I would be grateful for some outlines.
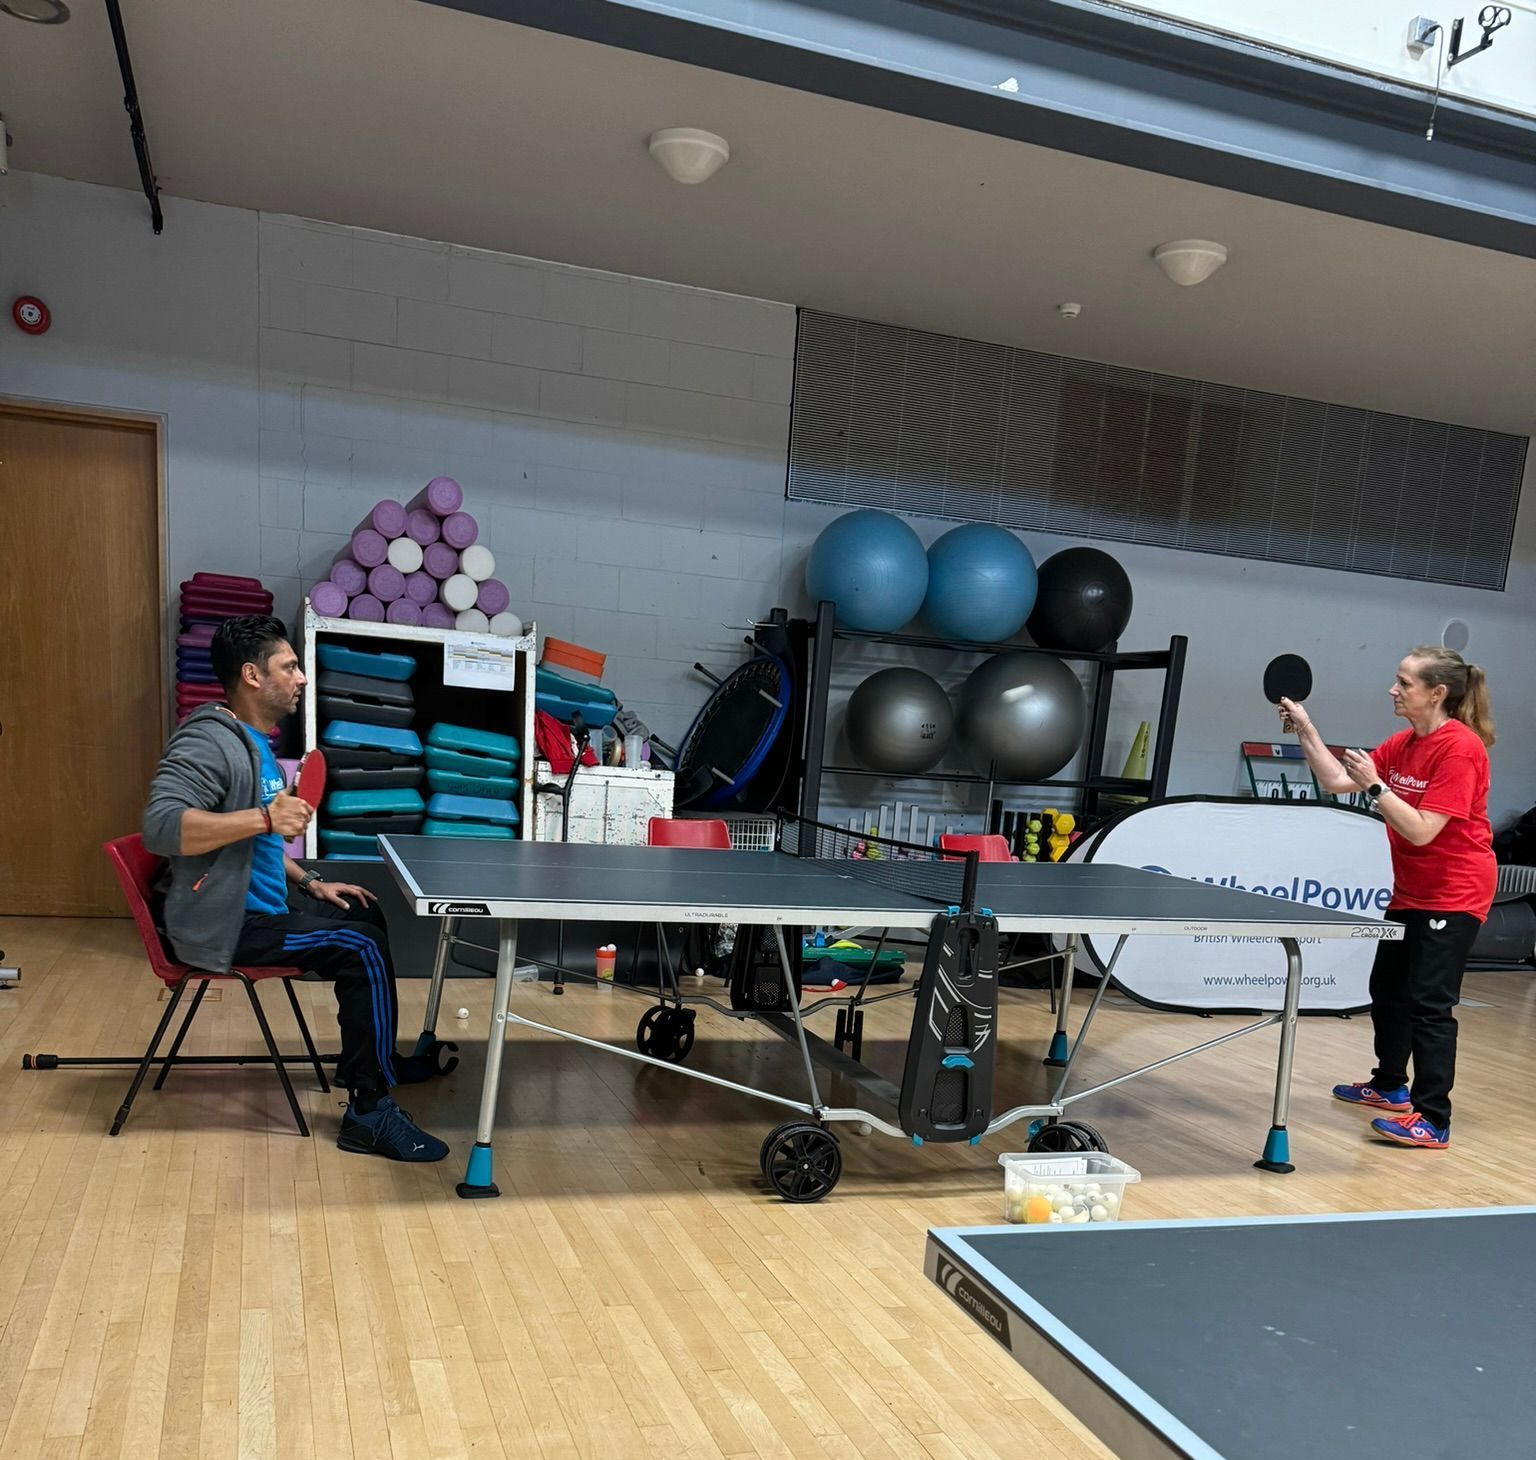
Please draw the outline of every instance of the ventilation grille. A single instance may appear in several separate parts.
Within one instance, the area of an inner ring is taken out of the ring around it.
[[[1504,586],[1528,441],[1519,437],[1087,362],[802,310],[799,316],[788,489],[789,497],[1018,528],[1491,589]]]

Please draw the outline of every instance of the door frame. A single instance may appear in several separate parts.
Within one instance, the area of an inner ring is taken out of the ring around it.
[[[157,619],[162,633],[159,646],[161,737],[163,743],[173,729],[170,696],[170,653],[167,631],[170,609],[168,587],[167,426],[165,414],[0,393],[0,413],[72,424],[98,424],[147,428],[154,436],[157,553],[156,558]]]

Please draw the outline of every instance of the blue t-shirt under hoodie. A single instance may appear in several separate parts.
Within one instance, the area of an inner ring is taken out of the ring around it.
[[[288,911],[286,874],[284,863],[284,841],[278,833],[265,833],[255,838],[250,883],[246,899],[246,912],[255,914],[282,915]],[[260,760],[260,805],[267,806],[286,786],[268,739],[249,726],[242,726],[258,748]]]

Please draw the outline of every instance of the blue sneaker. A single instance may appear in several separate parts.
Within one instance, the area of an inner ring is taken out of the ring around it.
[[[1395,1118],[1381,1117],[1372,1120],[1371,1127],[1379,1137],[1395,1144],[1431,1149],[1443,1149],[1449,1146],[1449,1129],[1434,1125],[1421,1115],[1411,1112],[1406,1115]]]
[[[1335,1085],[1332,1089],[1333,1098],[1349,1103],[1363,1105],[1394,1112],[1412,1112],[1412,1105],[1408,1086],[1402,1086],[1392,1090],[1381,1090],[1367,1083]]]
[[[397,1106],[391,1098],[382,1097],[373,1111],[361,1113],[350,1103],[342,1118],[337,1144],[342,1151],[379,1155],[394,1160],[409,1162],[434,1162],[443,1159],[450,1151],[447,1144],[419,1128],[408,1113]]]

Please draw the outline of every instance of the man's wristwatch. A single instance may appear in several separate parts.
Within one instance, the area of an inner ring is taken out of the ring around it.
[[[323,880],[322,876],[317,870],[307,870],[298,882],[298,888],[301,892],[310,895],[310,888],[312,884]]]

